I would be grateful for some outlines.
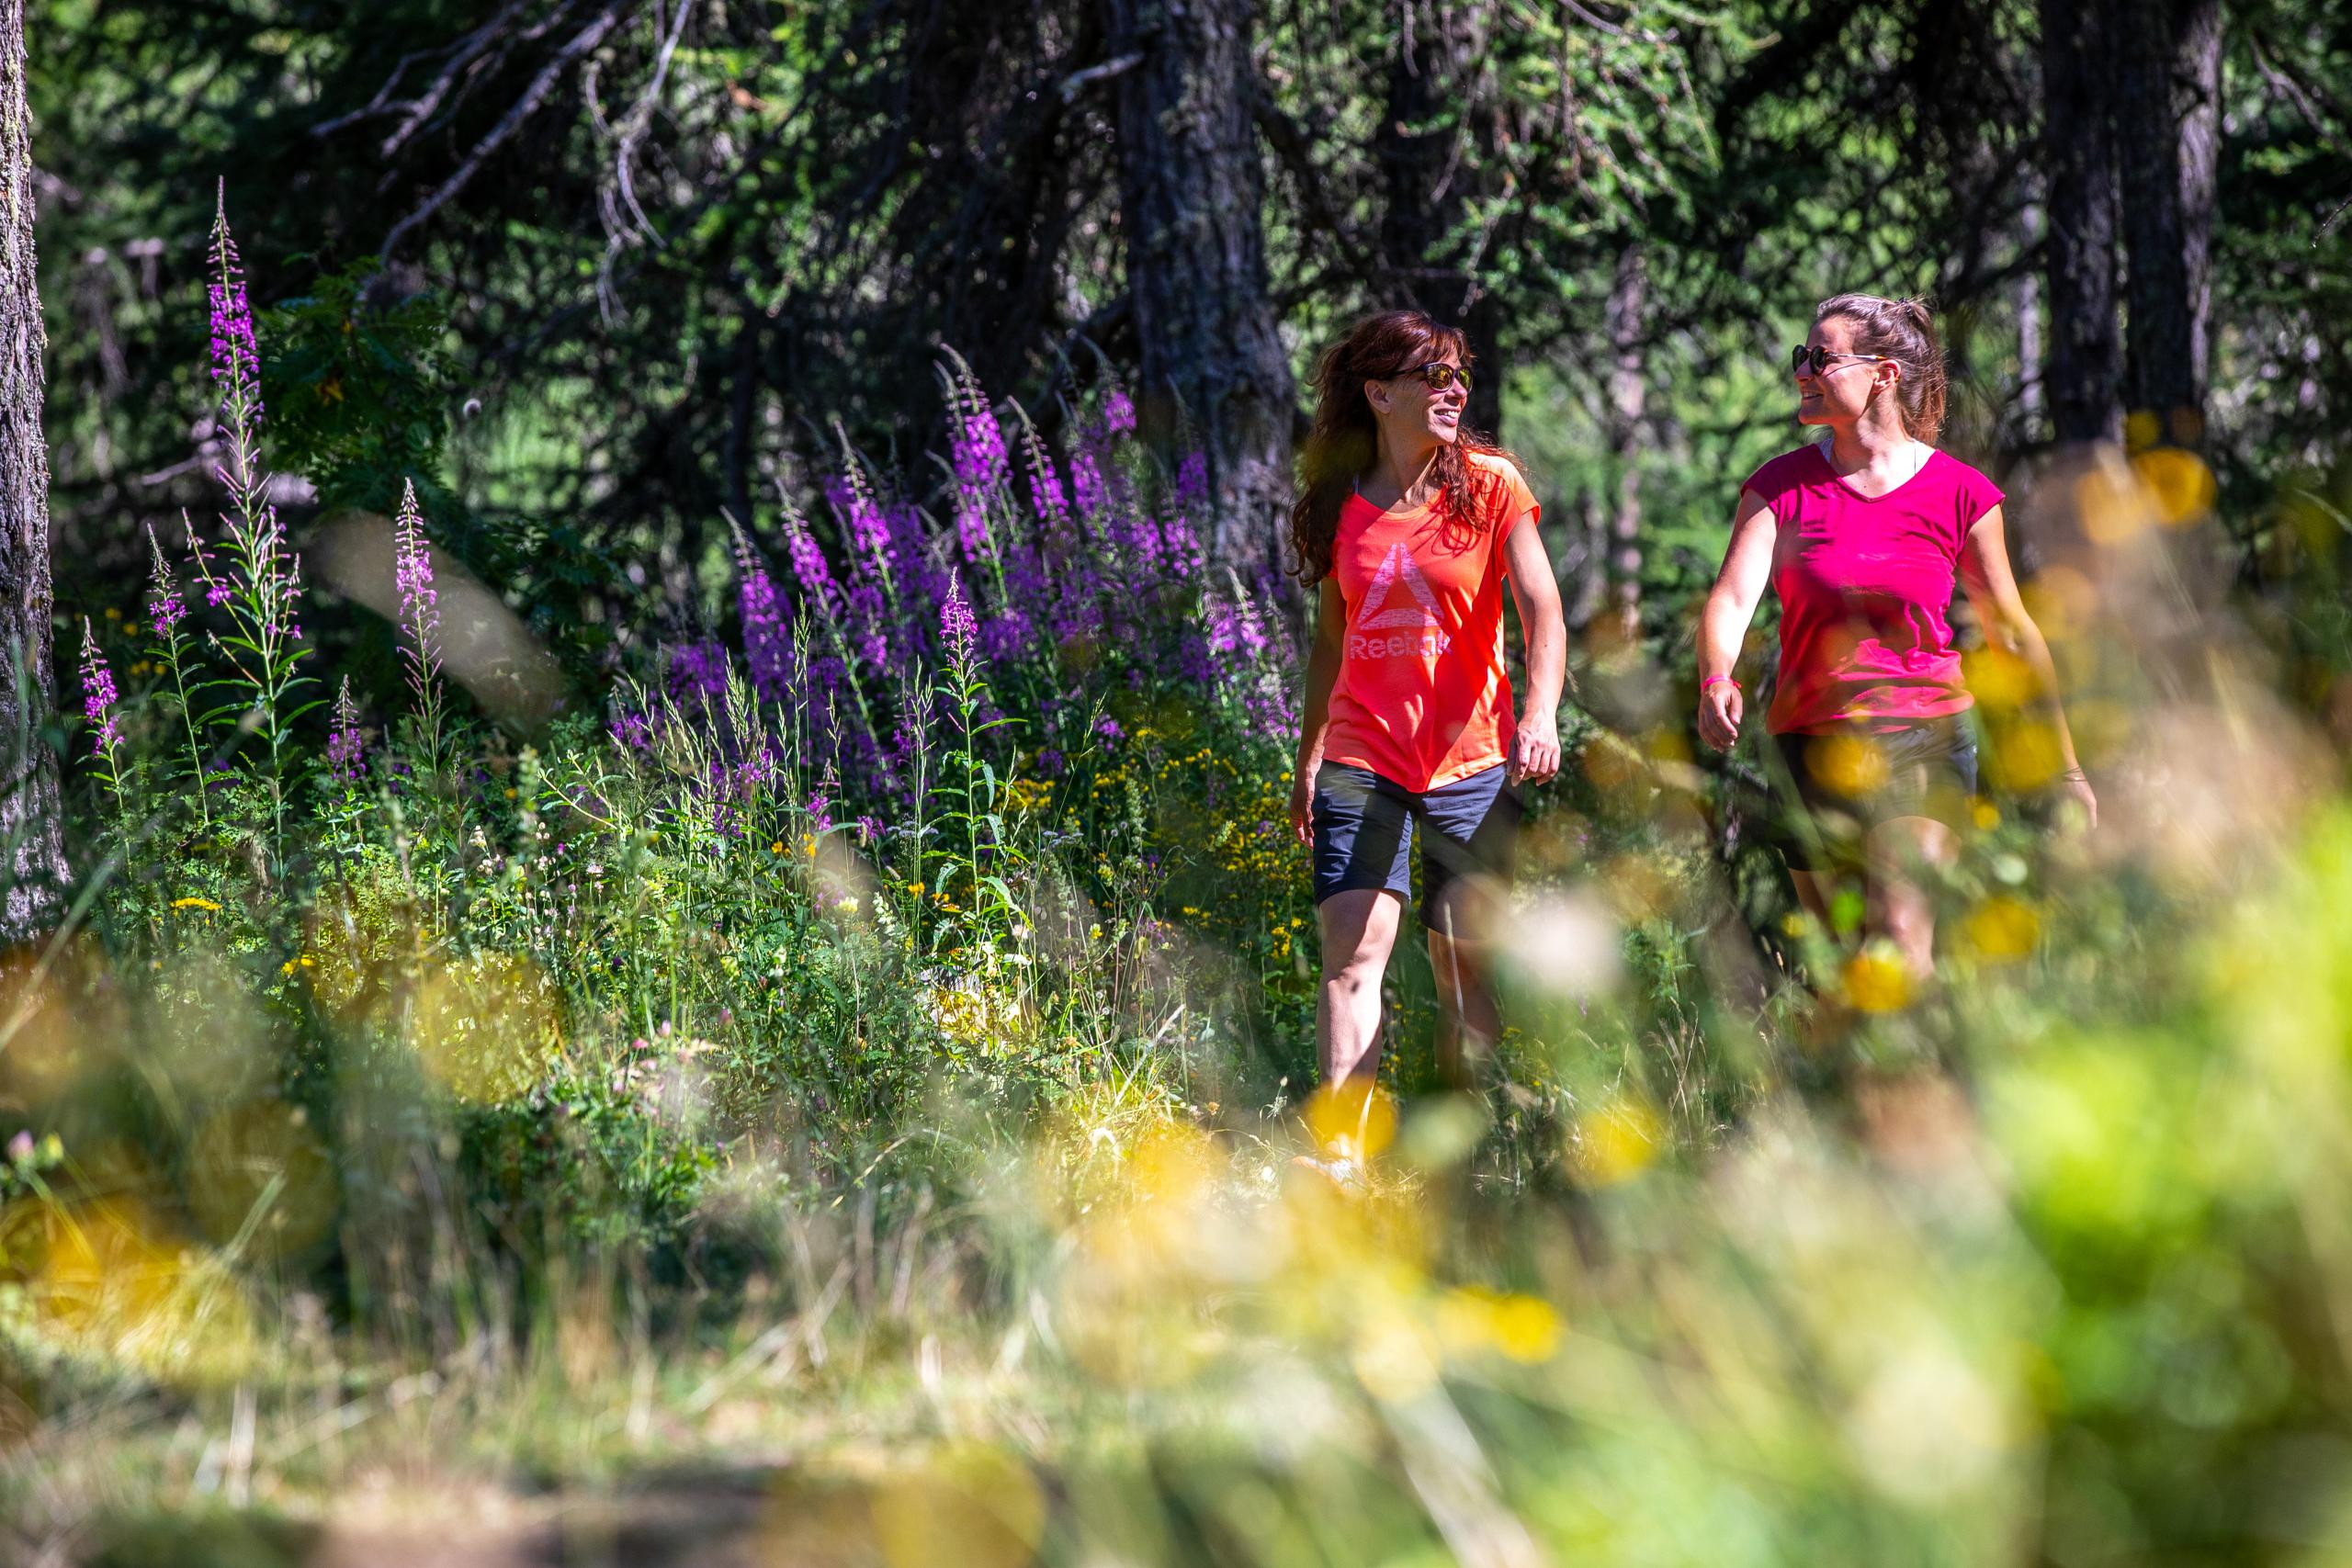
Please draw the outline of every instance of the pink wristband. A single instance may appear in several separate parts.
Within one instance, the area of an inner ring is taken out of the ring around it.
[[[1702,680],[1700,689],[1702,694],[1716,682],[1727,682],[1737,688],[1739,684],[1732,675],[1722,673],[1707,675]]]

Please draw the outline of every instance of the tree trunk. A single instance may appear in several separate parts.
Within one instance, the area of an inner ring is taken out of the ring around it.
[[[6,855],[5,900],[0,900],[0,941],[27,941],[54,920],[67,871],[62,855],[57,760],[40,731],[52,712],[51,621],[47,459],[41,423],[45,342],[34,248],[30,118],[27,99],[23,0],[0,0],[0,840]]]
[[[2047,206],[2046,268],[2049,287],[2049,348],[2043,381],[2054,435],[2061,444],[2120,438],[2120,360],[2117,317],[2117,202],[2115,136],[2106,85],[2111,73],[2111,0],[2041,0]]]
[[[1640,634],[1641,503],[1637,458],[1646,403],[1644,370],[1644,322],[1646,302],[1645,263],[1639,246],[1628,246],[1621,254],[1603,312],[1611,357],[1609,391],[1609,445],[1618,489],[1611,525],[1611,602],[1620,645],[1631,649]]]
[[[2218,0],[2127,0],[2121,9],[2116,128],[2120,154],[2124,235],[2128,253],[2127,333],[2128,400],[2132,411],[2156,416],[2149,435],[2190,446],[2201,445],[2210,313],[2210,255],[2217,174],[2221,24]]]
[[[1385,203],[1379,231],[1384,295],[1464,332],[1476,370],[1465,416],[1473,429],[1493,437],[1500,434],[1502,356],[1499,340],[1499,299],[1481,285],[1461,230],[1467,217],[1472,171],[1487,161],[1461,156],[1466,128],[1443,121],[1478,98],[1467,90],[1482,49],[1467,10],[1422,13],[1402,36],[1391,59],[1384,117],[1374,138],[1374,157],[1381,171]]]
[[[1125,256],[1141,359],[1139,412],[1147,437],[1168,446],[1189,425],[1205,462],[1214,554],[1250,583],[1271,577],[1283,562],[1295,390],[1268,293],[1261,227],[1263,176],[1250,106],[1252,7],[1250,0],[1102,0],[1114,55],[1136,52],[1140,62],[1117,76],[1117,156]]]
[[[2016,434],[2020,443],[2030,443],[2041,436],[2046,407],[2046,389],[2043,381],[2044,330],[2041,278],[2031,269],[2019,269],[2010,288],[2017,325],[2019,381],[2018,389]],[[2020,246],[2028,253],[2044,229],[2040,207],[2029,204],[2020,219]]]

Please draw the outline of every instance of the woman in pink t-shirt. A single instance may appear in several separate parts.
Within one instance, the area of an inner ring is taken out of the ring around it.
[[[1414,842],[1419,842],[1420,906],[1441,1001],[1440,1062],[1460,1082],[1465,1049],[1493,1039],[1497,1025],[1479,956],[1472,888],[1504,882],[1520,808],[1514,786],[1550,778],[1560,764],[1555,714],[1565,673],[1565,633],[1555,579],[1537,532],[1538,506],[1510,459],[1461,425],[1470,370],[1464,335],[1417,311],[1393,311],[1363,320],[1319,362],[1315,424],[1302,453],[1303,487],[1291,521],[1301,575],[1318,593],[1290,816],[1300,841],[1312,843],[1322,959],[1317,1035],[1327,1084],[1367,1081],[1376,1067],[1382,980],[1412,885]],[[1504,658],[1502,604],[1507,583],[1522,620],[1529,690],[1517,715]]]
[[[1933,915],[1913,868],[1949,862],[1956,848],[1953,827],[1977,783],[1972,704],[1947,615],[1958,581],[1991,639],[2022,660],[2038,684],[2043,720],[2064,762],[2058,784],[2094,824],[2098,807],[2056,699],[2057,682],[2046,643],[2020,602],[2006,550],[2000,491],[1987,477],[1934,446],[1945,407],[1945,368],[1928,312],[1924,304],[1849,293],[1822,303],[1804,344],[1792,353],[1800,423],[1827,427],[1827,438],[1765,463],[1743,486],[1728,550],[1701,622],[1698,729],[1709,745],[1727,750],[1739,736],[1746,703],[1733,667],[1767,583],[1781,600],[1781,649],[1776,689],[1766,720],[1770,762],[1795,797],[1802,818],[1792,873],[1801,902],[1826,920],[1825,877],[1848,865],[1861,871],[1868,929],[1894,942],[1916,976],[1932,970]]]

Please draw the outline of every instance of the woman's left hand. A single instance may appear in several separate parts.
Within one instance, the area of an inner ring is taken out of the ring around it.
[[[2098,801],[2086,776],[2077,769],[2065,774],[2059,783],[2062,798],[2079,804],[2085,814],[2086,829],[2096,829],[2098,819]]]
[[[1510,757],[1507,781],[1513,784],[1548,782],[1557,773],[1562,759],[1555,717],[1548,714],[1532,714],[1519,720]]]

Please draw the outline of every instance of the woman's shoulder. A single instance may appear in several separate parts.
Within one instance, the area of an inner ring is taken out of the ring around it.
[[[1972,523],[2005,500],[2005,492],[1992,478],[1977,468],[1939,446],[1932,451],[1929,459],[1940,477],[1943,490],[1958,498],[1958,511],[1964,525]]]
[[[1743,483],[1742,490],[1753,491],[1768,502],[1810,483],[1818,483],[1828,471],[1817,444],[1808,444],[1781,454],[1759,466]]]
[[[1483,473],[1523,484],[1524,480],[1518,466],[1507,453],[1470,446],[1465,443],[1465,456],[1471,467]]]
[[[1500,521],[1510,522],[1532,508],[1540,510],[1532,490],[1514,460],[1505,452],[1468,447],[1464,453],[1473,476],[1472,488],[1482,507],[1498,514]]]

